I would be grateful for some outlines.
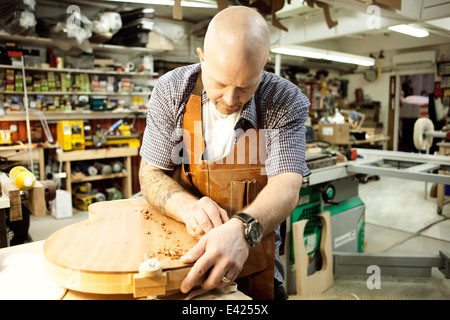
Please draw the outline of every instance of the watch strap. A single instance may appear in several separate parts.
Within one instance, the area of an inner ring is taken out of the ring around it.
[[[252,222],[256,220],[251,216],[243,212],[239,212],[232,216],[232,218],[237,218],[241,220],[245,224],[249,225]]]

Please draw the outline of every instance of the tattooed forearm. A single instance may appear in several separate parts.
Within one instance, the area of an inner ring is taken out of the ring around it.
[[[147,200],[147,202],[156,208],[160,209],[163,213],[168,214],[166,207],[168,201],[174,194],[185,191],[182,187],[162,170],[150,165],[143,159],[139,172],[139,178],[143,197]]]

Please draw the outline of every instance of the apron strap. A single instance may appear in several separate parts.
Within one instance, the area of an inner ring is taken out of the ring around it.
[[[202,75],[201,69],[197,77],[195,86],[193,92],[193,94],[201,97],[203,92]]]
[[[201,79],[201,71],[200,71],[197,78],[193,92],[186,105],[183,118],[183,139],[186,143],[190,143],[190,145],[185,147],[189,150],[190,163],[193,164],[201,160],[205,147],[202,131],[202,97],[203,87]],[[195,156],[200,157],[200,159],[195,159]]]

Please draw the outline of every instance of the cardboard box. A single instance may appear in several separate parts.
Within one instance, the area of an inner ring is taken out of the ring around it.
[[[398,10],[401,10],[402,2],[402,0],[376,0],[376,3],[384,4],[385,5]]]
[[[334,144],[349,144],[350,128],[349,123],[341,124],[319,123],[317,129],[316,135],[316,139],[321,140],[327,141]]]
[[[365,2],[369,4],[382,4],[398,10],[401,10],[402,2],[402,0],[365,0],[361,0],[359,1]]]
[[[56,196],[54,200],[50,201],[51,207],[51,213],[54,218],[58,219],[72,217],[72,198],[71,193],[65,190],[59,190],[56,190]]]
[[[370,136],[380,135],[384,133],[383,124],[381,123],[364,123],[364,126],[359,129],[361,130],[359,131],[364,132]]]

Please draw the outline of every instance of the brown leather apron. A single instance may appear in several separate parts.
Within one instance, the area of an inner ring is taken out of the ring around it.
[[[220,161],[204,161],[202,157],[205,146],[202,131],[202,106],[201,97],[203,88],[200,73],[197,79],[194,91],[187,103],[184,114],[183,123],[183,140],[185,145],[183,151],[188,153],[187,161],[176,167],[173,178],[186,188],[199,197],[208,196],[226,210],[230,217],[252,202],[267,183],[264,164],[266,154],[264,134],[259,135],[257,130],[250,126],[244,129],[244,133],[239,139],[230,154]],[[275,240],[274,231],[264,237],[261,243],[250,249],[249,256],[237,280],[239,290],[256,299],[273,299],[274,285]]]

